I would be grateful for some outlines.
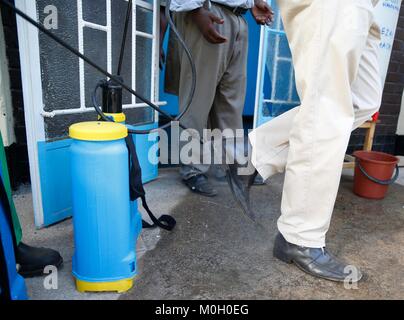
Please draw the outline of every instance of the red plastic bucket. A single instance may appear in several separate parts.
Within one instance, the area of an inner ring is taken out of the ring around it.
[[[372,199],[383,199],[386,195],[389,185],[395,182],[398,178],[399,172],[398,164],[399,160],[397,157],[381,152],[367,151],[357,151],[353,154],[356,159],[354,178],[354,193],[361,197]]]

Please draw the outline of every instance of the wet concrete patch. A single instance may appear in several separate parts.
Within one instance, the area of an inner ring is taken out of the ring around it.
[[[352,193],[352,177],[343,177],[328,239],[328,246],[333,253],[359,266],[366,276],[356,289],[346,290],[344,285],[314,278],[303,273],[295,267],[275,260],[272,256],[273,239],[276,233],[276,221],[279,215],[283,179],[281,175],[272,178],[268,186],[254,187],[252,194],[255,209],[258,215],[258,224],[251,223],[236,205],[225,183],[217,183],[219,196],[214,198],[206,198],[187,192],[173,173],[170,179],[157,181],[159,190],[166,188],[173,198],[180,191],[182,195],[176,206],[169,211],[176,217],[178,224],[174,232],[161,232],[161,237],[155,249],[145,253],[139,264],[140,272],[134,287],[129,293],[122,295],[120,299],[345,299],[399,299],[404,297],[404,186],[392,185],[386,200],[380,201],[368,200],[359,198]],[[154,184],[148,186],[149,193],[153,193]]]
[[[333,253],[359,266],[366,273],[366,279],[359,284],[358,290],[346,290],[343,285],[310,277],[294,267],[275,260],[272,256],[272,249],[281,199],[283,176],[279,175],[271,179],[268,186],[254,187],[252,194],[254,207],[258,215],[259,225],[252,224],[243,214],[233,200],[226,183],[216,183],[220,195],[215,198],[204,198],[192,193],[181,183],[176,169],[160,170],[159,179],[146,185],[149,205],[156,214],[169,213],[176,217],[178,224],[174,232],[167,232],[156,229],[143,231],[141,239],[138,244],[139,274],[131,291],[122,295],[112,293],[84,294],[76,292],[71,274],[71,257],[74,249],[71,219],[49,228],[36,230],[33,225],[32,197],[29,186],[24,186],[14,197],[24,231],[24,241],[35,246],[52,247],[60,251],[65,260],[65,266],[59,273],[59,290],[44,290],[43,277],[26,280],[31,299],[212,299],[385,299],[404,299],[404,186],[392,185],[386,199],[382,201],[361,199],[352,193],[352,176],[343,176],[327,244]]]

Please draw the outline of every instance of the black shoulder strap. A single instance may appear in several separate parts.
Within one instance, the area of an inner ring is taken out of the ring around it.
[[[149,208],[146,201],[145,192],[142,181],[142,176],[141,169],[132,135],[130,135],[126,138],[126,142],[129,152],[129,159],[130,173],[129,177],[130,181],[130,195],[131,201],[135,201],[136,199],[141,198],[143,207],[146,211],[154,224],[150,224],[143,220],[142,223],[144,228],[152,228],[159,227],[166,230],[170,231],[174,228],[176,224],[176,220],[172,217],[168,215],[163,215],[157,219]]]

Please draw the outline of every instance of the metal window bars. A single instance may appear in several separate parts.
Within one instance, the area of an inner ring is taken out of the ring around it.
[[[135,0],[132,9],[132,64],[132,87],[136,90],[136,54],[138,37],[152,41],[151,68],[151,73],[150,77],[151,85],[150,100],[155,104],[159,106],[167,104],[158,100],[159,95],[158,93],[159,81],[158,77],[159,47],[159,19],[160,15],[159,0],[154,0],[152,4],[141,0]],[[103,25],[87,21],[83,18],[83,0],[77,0],[79,52],[84,54],[84,28],[89,28],[105,32],[107,35],[107,72],[112,73],[112,23],[111,10],[112,0],[106,0],[106,25]],[[80,107],[70,109],[47,111],[42,110],[41,115],[45,118],[52,118],[59,115],[77,114],[94,111],[93,107],[86,107],[85,102],[85,90],[86,86],[85,79],[85,62],[80,58],[79,65],[80,101]],[[149,33],[137,30],[136,15],[138,8],[142,8],[147,10],[153,12],[153,20],[152,33]],[[130,109],[149,106],[145,103],[136,103],[136,97],[132,95],[132,102],[123,106],[124,109]],[[158,116],[158,114],[156,110],[155,115],[155,122]]]

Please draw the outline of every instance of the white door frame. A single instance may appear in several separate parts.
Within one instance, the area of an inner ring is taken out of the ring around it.
[[[263,91],[264,80],[265,70],[265,62],[267,54],[266,55],[267,49],[267,41],[264,40],[267,34],[264,26],[260,26],[260,39],[259,48],[258,65],[257,78],[255,99],[254,112],[253,129],[257,128],[259,119],[260,106],[262,105],[264,96]]]

